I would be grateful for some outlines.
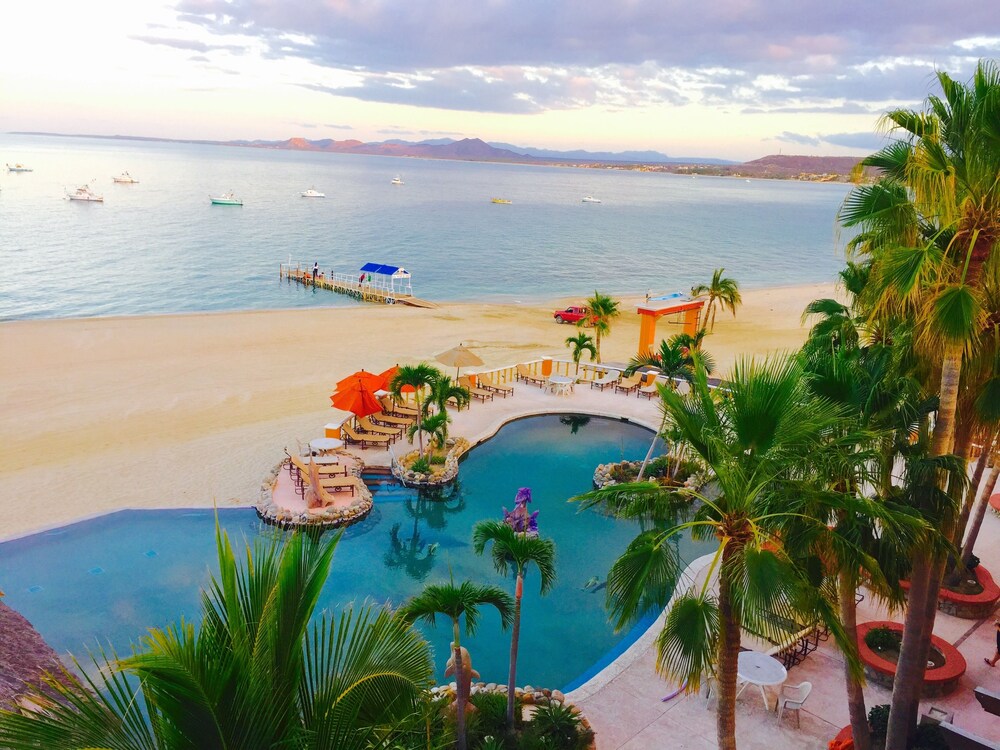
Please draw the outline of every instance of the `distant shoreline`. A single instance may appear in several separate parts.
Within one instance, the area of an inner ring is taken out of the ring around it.
[[[8,135],[19,135],[64,138],[82,138],[139,142],[170,143],[357,155],[506,164],[664,173],[681,175],[846,183],[851,181],[853,172],[861,157],[833,157],[782,155],[771,155],[745,163],[732,163],[717,159],[692,160],[648,161],[539,157],[494,147],[478,139],[466,139],[445,145],[416,143],[365,143],[358,141],[309,140],[302,138],[290,138],[283,141],[221,141],[205,139],[186,139],[145,136],[59,133],[36,131],[10,131]]]

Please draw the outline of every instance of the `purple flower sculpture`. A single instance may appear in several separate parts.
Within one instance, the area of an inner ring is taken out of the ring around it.
[[[529,534],[537,536],[538,532],[537,523],[538,511],[528,514],[527,504],[531,502],[531,488],[519,488],[515,498],[515,506],[513,511],[508,512],[505,506],[503,509],[504,521],[514,532]]]

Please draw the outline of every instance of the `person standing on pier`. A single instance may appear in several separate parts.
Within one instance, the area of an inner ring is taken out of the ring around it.
[[[314,265],[312,275],[313,281],[315,285],[319,273],[319,269],[318,262],[314,262]]]

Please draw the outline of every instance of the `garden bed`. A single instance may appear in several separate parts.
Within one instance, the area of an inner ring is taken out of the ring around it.
[[[995,583],[991,573],[980,563],[968,573],[974,577],[980,589],[979,593],[964,593],[964,591],[975,591],[975,587],[964,587],[964,590],[954,590],[941,586],[938,598],[938,609],[947,614],[964,619],[980,620],[990,616],[1000,600],[1000,587]],[[900,581],[905,591],[909,589],[909,581]]]
[[[649,462],[643,481],[654,481],[666,488],[687,489],[698,489],[705,484],[705,475],[700,465],[693,461],[681,459],[679,463],[673,456],[658,456]],[[642,461],[622,461],[598,465],[594,474],[594,485],[596,489],[635,481],[642,465]]]
[[[391,471],[394,477],[405,486],[423,488],[440,487],[452,483],[457,477],[460,457],[472,447],[466,438],[457,438],[450,442],[447,453],[442,456],[429,452],[430,459],[425,456],[426,465],[421,465],[418,451],[412,451],[393,463]]]
[[[925,671],[921,694],[924,698],[945,696],[956,688],[961,677],[965,673],[967,666],[965,659],[956,648],[939,637],[932,635],[931,641],[932,651],[936,650],[939,657],[931,660],[938,666],[929,666]],[[877,651],[870,647],[866,641],[868,632],[883,627],[902,638],[903,627],[901,623],[886,621],[874,621],[859,625],[857,629],[859,655],[864,665],[864,671],[870,681],[891,690],[896,673],[897,668],[892,650]]]

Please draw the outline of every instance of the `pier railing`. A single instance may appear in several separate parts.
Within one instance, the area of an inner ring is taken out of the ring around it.
[[[279,264],[279,278],[284,278],[304,284],[348,295],[362,301],[392,304],[397,301],[413,298],[412,287],[408,279],[395,279],[387,276],[379,275],[344,273],[326,273],[321,271],[314,278],[312,265],[297,262]]]

